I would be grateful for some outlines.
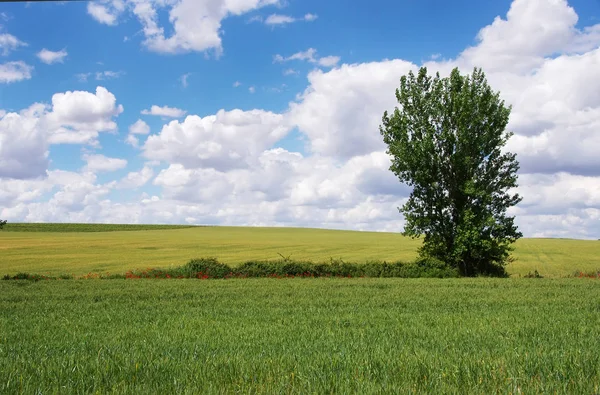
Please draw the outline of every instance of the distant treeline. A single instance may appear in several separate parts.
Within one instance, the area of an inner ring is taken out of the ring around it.
[[[109,224],[87,223],[8,223],[4,226],[3,231],[24,232],[99,232],[122,231],[160,230],[178,229],[195,227],[195,225],[158,225],[136,224]]]

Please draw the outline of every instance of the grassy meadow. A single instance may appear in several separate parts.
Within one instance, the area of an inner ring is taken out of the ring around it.
[[[594,278],[569,278],[577,269],[588,272],[600,269],[600,241],[521,239],[516,246],[517,261],[509,267],[512,279],[293,278],[264,278],[217,280],[179,279],[108,279],[104,280],[0,281],[0,393],[112,393],[116,394],[275,393],[588,393],[600,393],[600,355],[596,339],[600,338],[600,281]],[[353,232],[310,229],[218,227],[195,227],[9,224],[0,234],[0,274],[28,273],[53,274],[119,273],[151,267],[180,267],[194,257],[215,257],[232,266],[254,259],[280,259],[280,254],[297,260],[328,261],[331,257],[357,262],[372,260],[414,260],[420,242],[391,233]],[[536,269],[546,278],[517,278]]]
[[[317,279],[135,280],[0,281],[0,393],[119,393],[123,394],[164,393],[391,393],[568,393],[591,394],[600,392],[600,355],[597,342],[600,337],[600,287],[597,280],[589,279]]]
[[[143,225],[28,224],[9,224],[0,233],[0,274],[15,274],[19,272],[41,273],[54,275],[67,274],[81,275],[91,272],[123,273],[127,271],[152,267],[167,267],[184,265],[190,259],[200,257],[217,257],[220,261],[232,265],[255,259],[280,259],[278,254],[295,259],[311,260],[317,262],[340,258],[346,261],[363,262],[368,260],[407,261],[414,259],[420,242],[395,233],[361,232],[292,228],[214,227],[178,227]],[[590,272],[600,270],[600,241],[593,241],[558,239],[521,239],[516,244],[514,255],[518,260],[506,268],[512,276],[522,276],[536,270],[545,277],[560,277],[571,276],[576,271]]]

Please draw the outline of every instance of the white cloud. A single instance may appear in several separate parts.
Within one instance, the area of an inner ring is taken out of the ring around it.
[[[119,15],[123,12],[125,8],[125,3],[121,0],[105,0],[100,2],[89,2],[87,6],[87,10],[88,14],[92,16],[95,20],[103,24],[110,25],[116,25]]]
[[[270,25],[282,25],[292,23],[296,21],[296,19],[292,17],[285,15],[275,14],[271,14],[266,18],[265,23],[265,24]]]
[[[125,168],[128,162],[124,159],[107,157],[103,155],[99,154],[94,154],[92,155],[86,154],[81,158],[87,163],[84,170],[94,173],[101,172],[109,172],[114,171]]]
[[[190,77],[191,73],[187,73],[185,74],[184,74],[180,77],[180,81],[183,88],[187,88],[188,84],[188,78]]]
[[[274,62],[279,63],[295,60],[299,60],[313,62],[313,63],[317,62],[316,55],[316,49],[312,48],[307,49],[309,50],[298,52],[288,57],[283,57],[282,55],[278,54],[274,56]]]
[[[394,90],[401,76],[416,67],[411,63],[400,60],[394,60],[342,66],[326,73],[319,70],[311,72],[308,76],[310,85],[299,98],[299,102],[290,104],[289,116],[292,123],[298,126],[302,132],[308,136],[310,149],[313,153],[345,159],[385,149],[378,128],[384,110],[393,108],[395,104]]]
[[[505,18],[498,17],[489,25],[480,30],[477,36],[479,42],[476,46],[466,49],[461,55],[458,63],[475,64],[489,72],[497,71],[519,73],[527,73],[544,63],[546,57],[559,53],[567,53],[598,48],[599,27],[590,27],[582,32],[575,27],[578,17],[573,8],[568,5],[566,0],[514,0]]]
[[[285,76],[294,75],[298,73],[297,71],[291,68],[283,70],[283,75]]]
[[[132,134],[128,134],[128,135],[125,140],[125,143],[130,145],[135,148],[137,148],[139,145],[139,140],[136,136]]]
[[[7,113],[0,120],[0,178],[26,179],[45,176],[48,165],[48,141],[40,120],[46,106],[35,104],[19,113]]]
[[[138,0],[133,2],[133,12],[143,26],[143,33],[145,37],[143,44],[151,51],[172,54],[213,50],[218,57],[223,51],[221,37],[221,21],[230,16],[241,15],[260,8],[278,3],[278,0],[214,0],[206,2],[199,2],[195,0],[183,0],[176,2],[168,1],[152,2],[145,0]],[[172,25],[173,34],[169,37],[165,36],[164,28],[159,25],[157,8],[164,6],[169,7],[169,20]]]
[[[317,64],[324,67],[332,67],[336,65],[340,61],[340,57],[336,56],[329,56],[318,58],[316,49],[310,47],[308,50],[295,53],[287,57],[277,54],[274,57],[274,63],[280,63],[297,60],[300,61],[307,61],[311,63]]]
[[[150,130],[150,128],[148,124],[139,118],[136,122],[129,127],[129,132],[132,134],[145,135],[149,134]]]
[[[217,114],[202,118],[195,115],[187,116],[183,122],[173,121],[164,126],[159,135],[150,135],[143,147],[143,154],[146,158],[166,161],[170,163],[179,163],[188,168],[207,167],[213,167],[217,169],[228,169],[246,167],[257,158],[259,154],[284,136],[289,130],[284,124],[284,119],[282,115],[260,110],[245,111],[237,110],[228,111],[220,110]]]
[[[27,44],[21,41],[14,36],[10,34],[5,33],[0,35],[0,51],[3,56],[7,56],[11,52],[15,50],[20,47],[27,46]]]
[[[65,58],[68,54],[65,48],[59,51],[52,51],[44,48],[35,55],[44,63],[50,65],[56,63],[63,63]]]
[[[114,72],[116,71],[105,70],[107,71],[101,71],[93,73],[89,72],[85,73],[80,73],[76,74],[76,78],[81,82],[87,82],[89,77],[93,75],[95,80],[98,81],[104,80],[115,79],[120,77],[126,73],[124,71],[120,71]]]
[[[114,72],[116,71],[105,70],[107,71],[97,72],[95,74],[95,79],[99,81],[100,80],[106,80],[118,78],[126,73],[123,71]]]
[[[31,79],[31,72],[33,71],[33,67],[29,65],[22,61],[13,61],[0,64],[0,83],[9,83],[16,82],[28,79]]]
[[[275,26],[278,25],[284,25],[300,21],[305,21],[310,22],[315,20],[319,17],[314,14],[307,13],[303,18],[297,18],[286,15],[278,14],[272,14],[267,17],[264,22],[267,25]]]
[[[238,81],[236,81],[233,83],[233,87],[237,88],[238,87],[242,85],[242,83]]]
[[[248,89],[250,93],[255,93],[256,89],[254,86],[250,86]]]
[[[60,143],[73,143],[78,144],[93,143],[100,132],[115,132],[118,125],[111,119],[123,112],[123,105],[117,105],[115,96],[104,87],[98,86],[95,94],[85,91],[69,91],[52,95],[52,111],[45,116],[50,132],[50,142],[55,144]]]
[[[49,163],[48,149],[50,144],[71,143],[97,145],[97,137],[100,132],[116,130],[116,123],[111,119],[122,112],[122,107],[116,105],[115,97],[104,88],[98,87],[95,94],[81,91],[58,93],[52,96],[52,105],[36,103],[18,113],[0,111],[0,178],[27,179],[46,176]]]
[[[145,109],[141,111],[141,114],[147,115],[151,115],[164,117],[177,118],[183,117],[186,113],[186,111],[176,108],[165,106],[161,107],[156,105],[152,105],[150,110]]]
[[[116,187],[122,189],[132,189],[139,188],[143,186],[151,180],[154,175],[154,172],[152,168],[148,166],[144,166],[140,171],[136,172],[130,172],[124,177],[119,181]]]
[[[126,139],[125,142],[135,148],[139,147],[139,138],[135,135],[146,135],[150,133],[150,129],[149,125],[139,118],[136,122],[129,127],[129,134]]]
[[[338,64],[341,59],[339,56],[326,56],[328,57],[323,57],[318,60],[318,64],[321,66],[326,67],[333,67]]]

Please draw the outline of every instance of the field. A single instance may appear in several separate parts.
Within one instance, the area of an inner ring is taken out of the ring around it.
[[[293,279],[165,280],[146,279],[23,281],[0,281],[0,393],[302,393],[600,393],[600,358],[597,341],[600,337],[600,280],[570,277],[576,270],[591,271],[600,269],[600,241],[522,239],[516,246],[517,262],[508,267],[513,279],[297,278]],[[9,224],[0,234],[0,275],[22,272],[55,274],[101,272],[123,273],[135,268],[181,266],[191,258],[215,256],[232,266],[251,259],[278,259],[282,255],[322,262],[337,257],[360,263],[372,259],[409,261],[415,257],[419,242],[391,233],[347,232],[310,229],[199,227],[182,228],[99,225],[31,225]],[[535,269],[547,278],[517,278]]]
[[[600,389],[600,355],[597,342],[600,337],[600,288],[597,280],[589,279],[322,279],[142,280],[0,281],[0,393],[364,393],[598,393]]]
[[[196,227],[175,227],[139,225],[88,225],[56,224],[47,225],[29,224],[8,224],[0,233],[0,275],[21,272],[41,273],[54,275],[69,274],[79,275],[94,272],[124,273],[128,270],[152,267],[167,267],[184,265],[190,259],[200,257],[216,257],[223,262],[232,265],[253,259],[280,259],[279,254],[296,259],[319,261],[341,258],[347,261],[362,262],[372,259],[393,261],[414,259],[420,242],[394,233],[356,232],[293,228]],[[561,277],[570,276],[577,271],[590,272],[600,270],[600,241],[592,241],[557,239],[521,239],[516,244],[515,256],[518,261],[508,266],[508,272],[513,276],[522,276],[536,270],[546,277]]]

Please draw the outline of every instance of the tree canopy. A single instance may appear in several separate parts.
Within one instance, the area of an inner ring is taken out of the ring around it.
[[[511,244],[522,236],[514,222],[514,217],[508,215],[506,210],[520,202],[522,198],[511,190],[517,186],[517,174],[519,167],[516,155],[502,150],[512,134],[506,130],[511,110],[500,98],[500,93],[491,89],[482,70],[476,68],[471,75],[463,76],[456,67],[447,78],[428,76],[427,68],[422,67],[416,77],[412,71],[401,78],[395,97],[399,105],[390,116],[385,110],[380,130],[392,161],[390,169],[400,180],[413,188],[407,202],[399,209],[405,220],[404,234],[413,237],[423,237],[423,245],[420,250],[421,256],[437,258],[458,269],[464,276],[505,274],[505,266],[511,259]]]

